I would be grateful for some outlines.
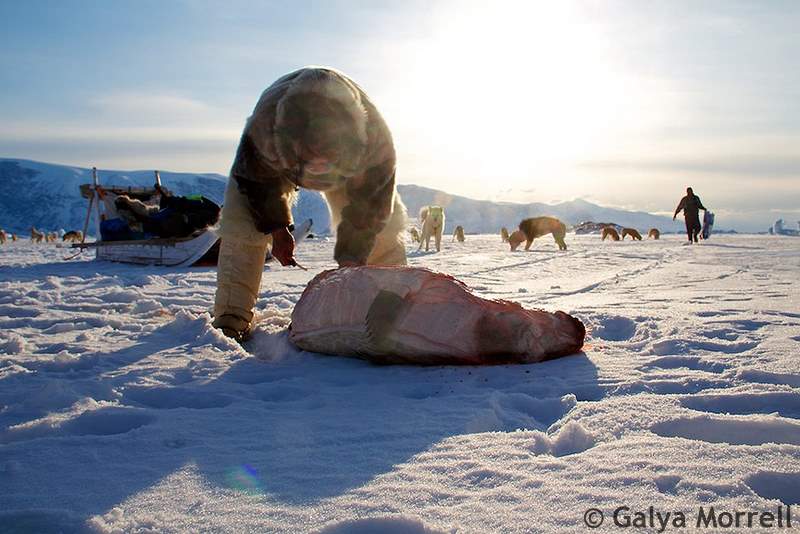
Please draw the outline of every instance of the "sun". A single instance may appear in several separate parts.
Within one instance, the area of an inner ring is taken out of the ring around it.
[[[431,33],[413,44],[405,60],[392,59],[399,68],[391,98],[392,123],[399,144],[412,153],[416,163],[431,172],[447,173],[472,180],[477,187],[489,179],[513,186],[562,173],[577,162],[588,157],[613,140],[615,133],[634,117],[630,83],[614,65],[606,39],[576,7],[562,2],[467,3],[459,2],[435,12],[436,23]]]

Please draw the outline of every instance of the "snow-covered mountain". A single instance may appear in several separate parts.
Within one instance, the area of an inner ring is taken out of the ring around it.
[[[45,163],[21,159],[0,158],[0,228],[26,236],[31,226],[48,231],[80,229],[84,226],[88,203],[80,194],[79,185],[92,182],[92,169]],[[218,203],[222,203],[227,177],[213,173],[203,174],[160,171],[162,184],[177,195],[202,194]],[[296,220],[314,219],[314,232],[322,234],[330,232],[330,216],[324,201],[319,193],[303,190],[293,211]],[[98,170],[100,185],[131,186],[151,186],[154,182],[153,170],[139,171]]]
[[[79,186],[92,181],[92,169],[45,163],[22,159],[0,158],[0,227],[7,231],[25,235],[32,226],[48,231],[79,229],[83,228],[88,202],[80,196]],[[662,232],[681,231],[681,224],[666,217],[599,206],[581,199],[557,204],[496,202],[476,200],[414,185],[399,185],[398,189],[413,219],[422,207],[431,204],[439,204],[447,209],[446,231],[451,232],[456,225],[462,225],[468,233],[496,233],[503,226],[513,230],[522,218],[542,215],[552,215],[571,225],[584,221],[611,222],[644,230],[657,226]],[[161,171],[162,183],[178,195],[201,194],[221,204],[227,177],[212,173],[202,174]],[[293,210],[295,220],[313,219],[315,233],[324,234],[331,232],[329,213],[320,193],[301,189],[298,201]],[[105,185],[132,186],[153,185],[154,179],[153,170],[134,171],[98,170],[100,183]]]
[[[610,222],[643,230],[655,227],[663,232],[682,231],[681,221],[676,222],[668,217],[599,206],[581,199],[556,204],[497,202],[476,200],[449,194],[433,189],[412,185],[400,185],[398,188],[411,217],[416,217],[422,207],[432,204],[445,206],[446,216],[446,225],[445,232],[452,232],[456,225],[462,225],[467,233],[496,233],[503,226],[513,230],[523,218],[547,215],[556,217],[568,225],[574,225],[583,221]]]

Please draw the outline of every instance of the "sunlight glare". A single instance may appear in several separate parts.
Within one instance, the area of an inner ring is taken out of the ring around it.
[[[624,78],[615,67],[602,35],[572,6],[565,3],[525,2],[482,4],[459,3],[437,13],[437,30],[416,45],[405,65],[401,64],[391,100],[405,103],[406,109],[389,107],[399,125],[399,141],[415,153],[439,160],[440,166],[476,182],[490,178],[511,186],[560,172],[613,140],[613,135],[635,117],[635,105]]]

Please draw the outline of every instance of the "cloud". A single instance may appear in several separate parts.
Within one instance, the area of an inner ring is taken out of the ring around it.
[[[186,172],[206,173],[211,172],[226,174],[234,157],[238,137],[227,139],[145,139],[141,138],[134,140],[128,135],[114,138],[108,137],[89,141],[65,138],[54,140],[42,139],[15,141],[0,140],[0,156],[31,159],[40,161],[85,167],[94,166],[115,169],[142,169],[153,168]]]
[[[658,171],[677,172],[687,172],[711,174],[723,174],[751,178],[756,177],[766,177],[782,179],[800,179],[800,155],[768,155],[760,154],[744,155],[738,155],[703,157],[682,157],[658,159],[654,158],[642,158],[598,160],[582,162],[578,166],[584,169],[611,172],[619,171],[632,172]]]
[[[87,103],[87,114],[80,122],[84,123],[89,122],[100,123],[108,126],[129,125],[148,125],[169,129],[177,126],[200,125],[217,127],[221,124],[236,123],[239,128],[243,122],[243,117],[239,117],[239,112],[211,105],[205,101],[170,92],[150,92],[118,91],[91,97]]]
[[[91,142],[131,142],[206,141],[236,142],[241,133],[241,127],[228,128],[224,126],[200,125],[196,127],[159,125],[147,126],[111,126],[103,124],[81,123],[59,123],[36,121],[11,121],[0,124],[0,143],[21,142],[39,142],[43,143],[54,142],[80,143]]]
[[[93,98],[90,103],[102,113],[143,113],[147,114],[174,113],[180,114],[189,113],[209,113],[212,108],[203,102],[179,95],[167,94],[132,92],[118,92],[109,94],[104,94]]]

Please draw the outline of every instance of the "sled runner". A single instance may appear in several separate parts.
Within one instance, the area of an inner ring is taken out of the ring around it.
[[[295,228],[292,234],[296,244],[302,241],[310,235],[313,223],[313,219],[309,218],[299,224],[295,225]]]
[[[180,238],[160,238],[140,240],[101,241],[73,244],[74,248],[89,249],[95,248],[97,259],[126,263],[146,265],[173,266],[189,266],[198,263],[206,256],[213,256],[214,246],[219,239],[213,230],[208,229],[188,237]],[[208,258],[212,265],[216,263],[216,257]]]
[[[136,233],[131,231],[124,222],[120,222],[109,210],[108,197],[123,195],[145,203],[155,198],[162,192],[170,193],[161,186],[159,172],[155,171],[155,186],[151,188],[147,187],[131,187],[99,186],[96,168],[93,168],[93,183],[81,185],[80,189],[83,197],[89,199],[89,205],[83,233],[85,237],[90,219],[94,213],[95,225],[95,234],[99,236],[97,241],[89,243],[84,241],[71,245],[81,251],[94,248],[97,259],[126,263],[163,266],[187,266],[198,264],[215,265],[217,259],[219,238],[212,228],[208,227],[197,230],[185,237],[147,237],[139,239],[125,238]],[[198,201],[203,205],[212,202],[204,198]]]

